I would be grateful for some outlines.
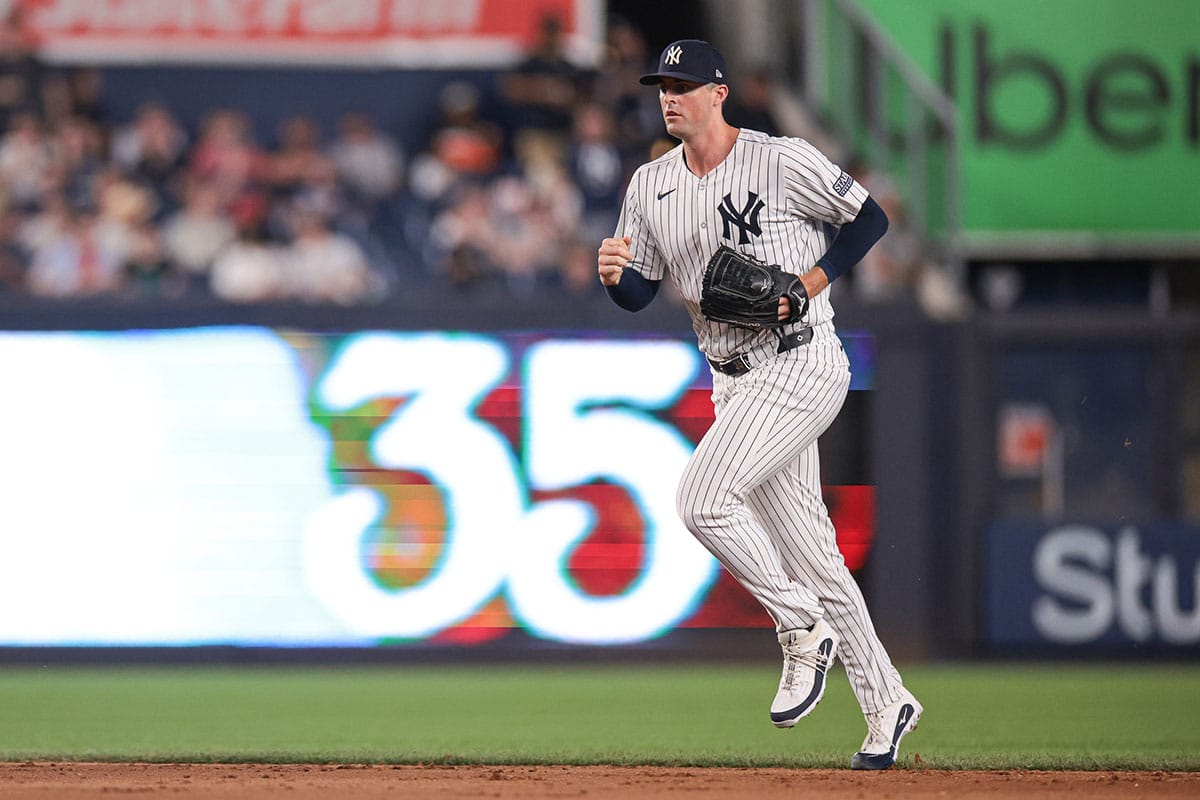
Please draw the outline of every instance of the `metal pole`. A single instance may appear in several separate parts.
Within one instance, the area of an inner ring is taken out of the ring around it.
[[[907,182],[908,212],[913,223],[919,231],[928,231],[931,225],[928,212],[927,179],[927,149],[929,134],[928,121],[924,107],[914,95],[906,94],[905,101],[908,119],[908,128],[906,142]]]
[[[826,45],[827,17],[825,6],[826,0],[800,0],[799,5],[800,34],[804,51],[803,58],[804,100],[813,109],[823,109],[828,107],[828,57]]]

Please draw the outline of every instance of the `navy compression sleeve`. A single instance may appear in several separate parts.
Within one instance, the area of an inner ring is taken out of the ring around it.
[[[852,221],[842,226],[828,250],[816,263],[823,269],[831,282],[859,261],[867,252],[885,233],[889,224],[885,211],[869,196],[864,202],[856,218]]]
[[[647,306],[656,295],[661,281],[647,279],[635,270],[628,267],[623,269],[620,282],[614,286],[605,286],[606,291],[612,300],[619,306],[629,311],[639,311]]]

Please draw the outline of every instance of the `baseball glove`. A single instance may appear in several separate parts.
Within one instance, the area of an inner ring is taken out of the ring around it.
[[[721,246],[709,260],[703,277],[700,308],[707,319],[753,330],[775,329],[801,319],[808,308],[809,298],[798,276],[784,271],[776,266],[766,264],[726,246]],[[778,319],[779,300],[784,296],[789,297],[790,313],[786,319]]]

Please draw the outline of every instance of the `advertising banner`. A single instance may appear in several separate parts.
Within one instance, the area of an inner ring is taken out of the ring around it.
[[[583,63],[592,61],[603,38],[601,0],[537,0],[531,3],[508,0],[13,0],[23,8],[43,56],[51,61],[99,64],[161,63],[318,64],[364,67],[479,67],[512,64],[529,49],[546,14],[559,18],[568,53]]]
[[[468,644],[500,639],[513,630],[556,643],[603,645],[648,641],[679,627],[770,627],[769,617],[683,528],[675,509],[675,485],[694,446],[712,422],[711,377],[693,342],[670,338],[370,331],[337,336],[260,328],[217,327],[172,331],[0,334],[6,391],[0,394],[0,609],[0,645],[172,645],[361,646],[405,642]],[[850,567],[861,566],[874,529],[872,485],[827,486],[827,497]],[[853,396],[869,388],[873,351],[869,337],[843,337],[856,374]]]
[[[994,523],[987,536],[985,611],[987,642],[999,647],[1124,650],[1163,650],[1200,654],[1200,527],[1181,523],[1111,526],[1076,524],[1048,525],[1005,521]]]
[[[1146,6],[1114,0],[1047,0],[1001,3],[990,0],[924,0],[919,3],[859,0],[886,32],[957,103],[965,193],[962,224],[975,245],[1066,242],[1083,247],[1105,244],[1118,249],[1200,245],[1200,208],[1196,188],[1200,167],[1200,15],[1194,0],[1158,0]]]

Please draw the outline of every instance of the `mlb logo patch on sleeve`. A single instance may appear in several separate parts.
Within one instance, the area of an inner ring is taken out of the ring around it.
[[[854,179],[843,170],[832,186],[833,190],[840,196],[844,197],[854,183]]]

